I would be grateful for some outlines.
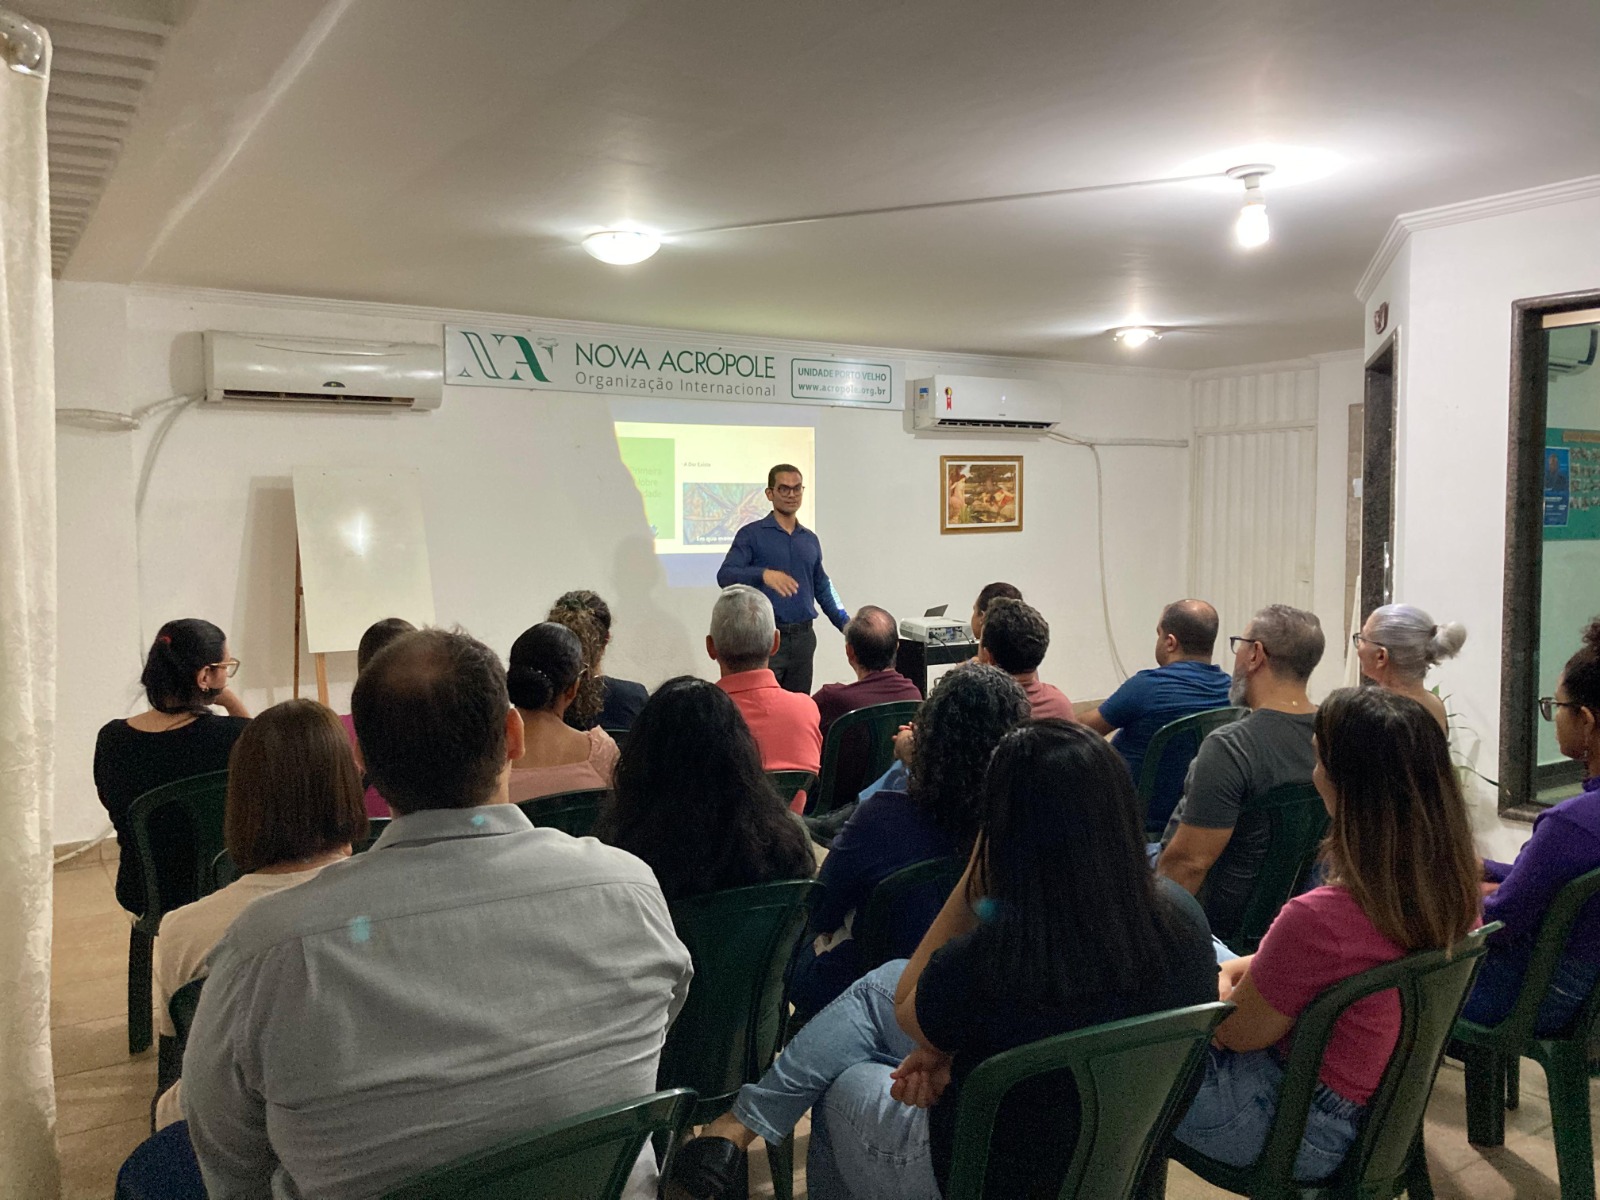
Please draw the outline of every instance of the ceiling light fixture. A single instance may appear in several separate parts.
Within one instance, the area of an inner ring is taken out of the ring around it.
[[[1159,340],[1162,335],[1159,331],[1148,327],[1138,326],[1115,329],[1112,334],[1113,338],[1125,346],[1135,349],[1152,340]]]
[[[1265,200],[1260,186],[1262,177],[1274,171],[1273,166],[1266,164],[1248,164],[1231,168],[1226,173],[1228,177],[1242,181],[1245,188],[1245,199],[1235,227],[1236,240],[1241,247],[1248,249],[1259,247],[1269,241],[1270,231]]]
[[[632,265],[648,259],[659,250],[661,243],[656,236],[637,230],[605,230],[588,235],[582,243],[585,250],[598,261],[613,265]]]

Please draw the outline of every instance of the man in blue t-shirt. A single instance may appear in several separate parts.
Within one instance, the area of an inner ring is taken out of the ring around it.
[[[1095,710],[1079,719],[1101,734],[1116,733],[1112,743],[1126,761],[1137,785],[1151,738],[1165,725],[1195,713],[1228,705],[1229,676],[1211,662],[1220,621],[1212,604],[1189,598],[1167,605],[1157,625],[1156,669],[1141,671],[1127,680]],[[1171,754],[1162,765],[1146,819],[1152,829],[1164,825],[1181,794],[1188,763],[1181,755]]]

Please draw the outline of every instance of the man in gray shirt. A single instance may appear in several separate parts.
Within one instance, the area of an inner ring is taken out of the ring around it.
[[[1285,605],[1273,605],[1258,612],[1243,635],[1228,639],[1235,656],[1229,702],[1251,708],[1251,714],[1214,732],[1201,743],[1186,780],[1183,794],[1166,827],[1156,869],[1197,896],[1209,879],[1204,905],[1214,930],[1232,930],[1242,916],[1265,855],[1270,831],[1264,817],[1246,811],[1250,801],[1283,784],[1310,782],[1315,765],[1313,730],[1315,708],[1307,695],[1307,681],[1323,655],[1325,638],[1315,614]]]
[[[396,815],[373,849],[247,908],[215,949],[182,1067],[189,1129],[210,1200],[348,1200],[379,1195],[413,1175],[584,1110],[652,1093],[666,1029],[685,999],[692,969],[652,871],[635,857],[593,841],[534,827],[507,799],[509,763],[523,754],[523,722],[507,698],[504,672],[491,650],[462,633],[429,630],[405,635],[381,652],[357,680],[352,706],[363,766]],[[647,1143],[626,1193],[641,1200],[656,1195],[654,1161]]]

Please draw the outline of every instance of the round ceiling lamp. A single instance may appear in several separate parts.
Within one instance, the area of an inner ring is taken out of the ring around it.
[[[1161,333],[1153,328],[1141,326],[1121,328],[1114,330],[1112,335],[1114,339],[1129,348],[1136,349],[1151,340],[1159,340]]]
[[[606,230],[591,234],[583,240],[583,247],[595,259],[611,265],[632,265],[643,261],[654,255],[660,248],[660,240],[654,236],[638,230]]]

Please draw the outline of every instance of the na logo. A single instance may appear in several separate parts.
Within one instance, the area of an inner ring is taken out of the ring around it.
[[[554,349],[559,343],[553,338],[538,338],[536,347],[527,337],[520,334],[461,330],[460,335],[474,360],[470,365],[464,361],[456,378],[481,378],[516,383],[532,380],[548,384],[552,382],[540,360],[537,350],[543,350],[553,367],[554,363]]]

